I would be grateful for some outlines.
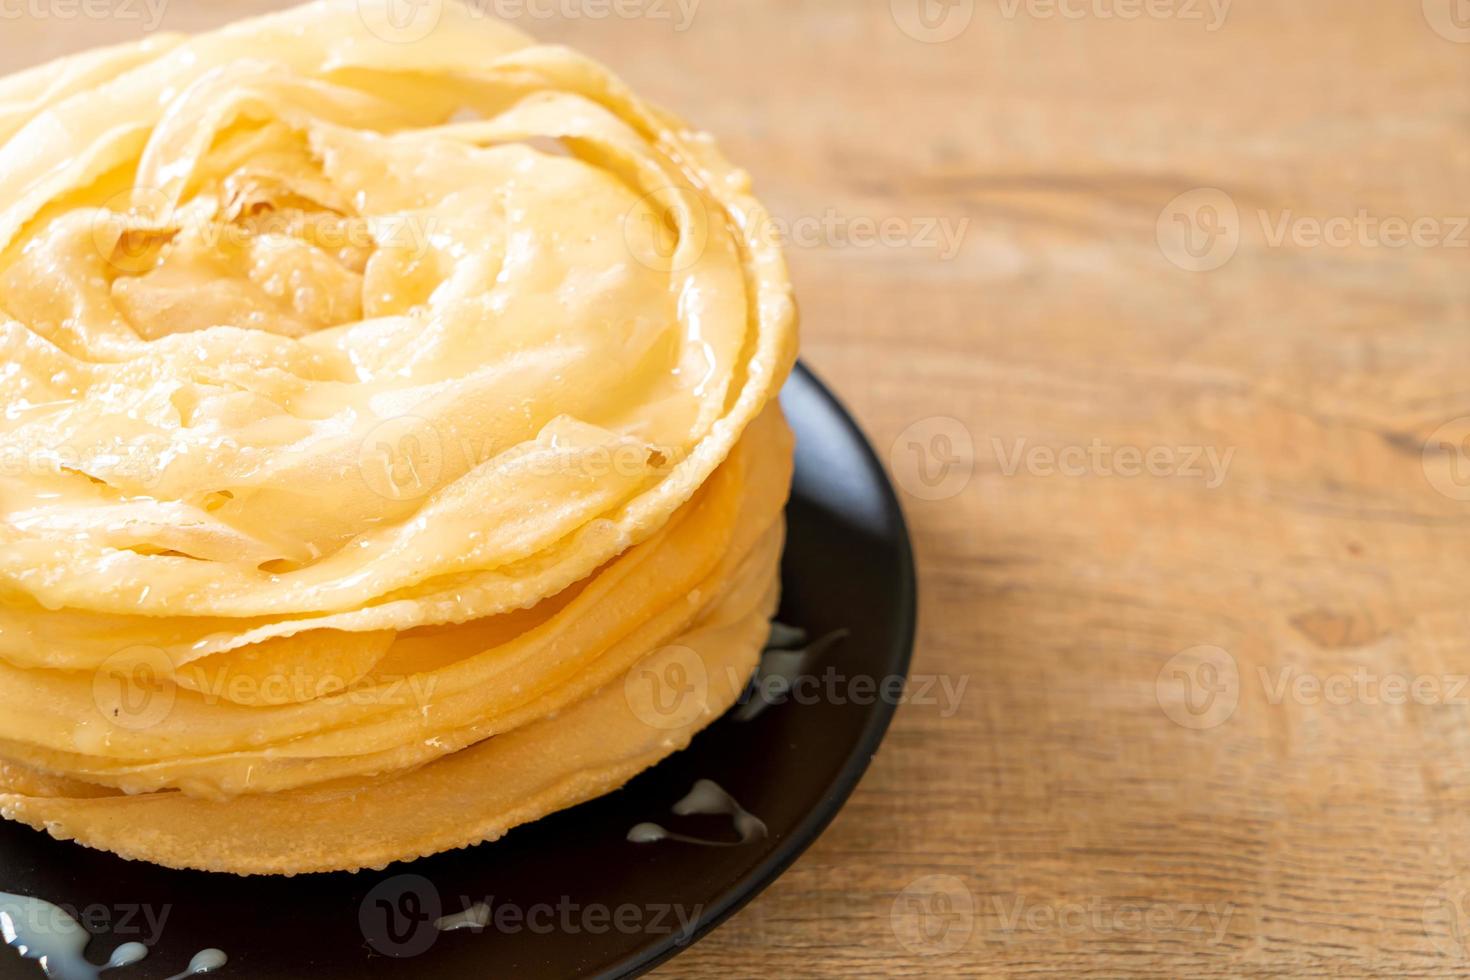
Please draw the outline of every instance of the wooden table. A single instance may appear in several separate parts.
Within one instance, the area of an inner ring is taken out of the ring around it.
[[[572,16],[519,18],[538,35],[575,44],[615,65],[640,89],[712,129],[755,174],[773,214],[791,233],[809,362],[845,395],[904,485],[922,573],[922,628],[914,670],[930,696],[905,707],[858,793],[819,843],[759,900],[663,971],[666,976],[1056,975],[1060,976],[1441,975],[1470,970],[1470,379],[1470,11],[1463,0],[1246,0],[1223,7],[1195,0],[935,0],[925,21],[913,0],[703,0],[684,25],[668,0],[637,18],[594,18],[579,0],[542,0]],[[27,18],[1,26],[0,69],[140,32],[138,21]],[[274,4],[173,0],[162,25],[192,30]]]

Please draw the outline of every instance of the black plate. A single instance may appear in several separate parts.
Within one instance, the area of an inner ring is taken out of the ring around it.
[[[141,963],[104,974],[109,980],[161,979],[182,971],[196,950],[219,946],[231,959],[219,976],[251,978],[425,978],[627,976],[647,970],[717,925],[777,877],[824,829],[851,793],[878,746],[895,708],[891,678],[906,675],[915,625],[915,576],[903,517],[881,466],[851,418],[811,373],[801,367],[783,392],[783,403],[798,437],[797,468],[783,571],[785,594],[779,619],[819,638],[844,629],[848,633],[802,669],[809,682],[747,722],[727,715],[680,752],[616,793],[512,831],[504,840],[374,872],[281,878],[248,878],[166,870],[60,842],[0,820],[0,890],[36,896],[74,911],[97,937],[87,951],[95,962],[122,941],[147,941],[153,950]],[[624,835],[636,823],[655,820],[672,830],[712,838],[730,835],[728,819],[673,816],[668,809],[701,778],[713,779],[769,826],[768,838],[733,847],[628,843]],[[438,932],[428,919],[490,899],[501,918],[484,931]],[[39,978],[39,966],[0,948],[0,976]]]

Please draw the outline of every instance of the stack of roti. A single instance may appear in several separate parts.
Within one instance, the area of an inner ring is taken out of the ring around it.
[[[723,160],[708,137],[642,101],[602,66],[566,48],[542,46],[474,8],[348,0],[329,0],[193,38],[170,36],[75,56],[0,81],[0,711],[0,813],[65,839],[163,865],[249,874],[363,869],[496,838],[514,826],[610,791],[684,745],[739,697],[753,669],[774,609],[793,444],[774,399],[796,356],[795,310],[780,249],[764,233],[746,175]]]

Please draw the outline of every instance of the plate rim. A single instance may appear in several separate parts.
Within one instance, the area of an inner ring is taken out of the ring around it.
[[[673,937],[634,953],[592,975],[597,980],[625,980],[643,975],[696,944],[769,887],[819,838],[846,804],[870,766],[899,706],[885,699],[878,699],[865,721],[861,735],[850,748],[828,794],[819,805],[811,809],[777,848],[754,868],[729,885],[699,919],[690,934]],[[792,374],[803,377],[832,408],[838,420],[854,436],[865,464],[875,475],[885,515],[893,522],[897,550],[899,655],[893,667],[908,680],[916,640],[918,611],[918,578],[911,535],[899,495],[871,440],[843,401],[804,360],[797,361]]]

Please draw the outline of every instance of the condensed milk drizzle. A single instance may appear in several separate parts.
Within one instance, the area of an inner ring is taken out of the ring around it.
[[[690,793],[673,805],[672,812],[679,816],[702,815],[726,815],[731,817],[734,829],[739,836],[739,841],[718,841],[675,833],[655,823],[640,823],[629,830],[626,839],[634,843],[653,843],[665,840],[704,846],[729,847],[742,845],[768,836],[768,830],[764,822],[744,809],[728,792],[711,780],[702,779],[696,782]]]
[[[123,943],[116,947],[105,964],[98,965],[85,958],[85,950],[92,937],[78,922],[61,907],[37,898],[9,893],[0,893],[0,937],[23,958],[36,961],[45,977],[55,980],[98,980],[102,972],[136,964],[148,955],[148,946],[137,942]],[[227,964],[226,954],[218,949],[210,948],[201,951],[192,958],[186,970],[168,979],[180,980],[216,970]]]
[[[736,721],[749,722],[763,714],[767,709],[788,699],[793,685],[805,673],[830,649],[849,635],[846,629],[835,630],[808,644],[807,631],[779,623],[773,623],[770,637],[749,687],[731,717]]]

